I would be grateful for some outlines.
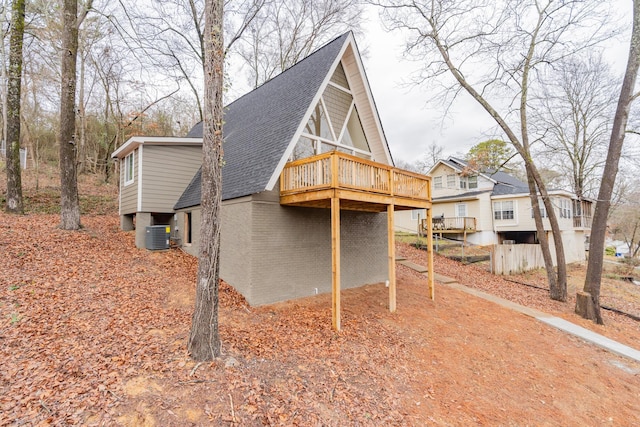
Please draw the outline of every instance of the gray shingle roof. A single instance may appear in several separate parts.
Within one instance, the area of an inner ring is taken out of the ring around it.
[[[222,199],[226,200],[254,194],[265,190],[269,181],[296,132],[311,104],[347,39],[349,33],[345,33],[327,44],[285,71],[227,106],[225,110],[224,123],[224,166],[222,170]],[[200,204],[201,178],[199,170],[176,204],[174,208],[179,209]],[[194,126],[187,137],[202,137],[202,122]]]
[[[483,171],[482,174],[497,182],[496,183],[492,191],[492,195],[502,195],[527,193],[529,192],[528,185],[517,178],[509,174],[502,171],[493,172],[487,171]],[[442,160],[442,162],[456,169],[461,170],[469,164],[466,161],[455,157],[450,157],[446,160]]]
[[[492,190],[479,190],[477,191],[473,191],[460,194],[451,195],[447,196],[435,197],[431,200],[435,202],[437,201],[441,201],[461,199],[468,199],[473,198],[481,194],[488,192]]]
[[[492,195],[497,196],[495,195],[517,194],[528,193],[529,191],[528,185],[515,177],[504,172],[499,171],[490,175],[491,178],[497,182],[492,191]]]

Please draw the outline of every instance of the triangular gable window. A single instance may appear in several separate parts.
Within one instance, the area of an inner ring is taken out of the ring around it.
[[[364,151],[370,152],[370,149],[364,133],[356,107],[354,106],[342,138],[341,143]]]
[[[353,102],[353,97],[348,93],[332,85],[328,85],[322,97],[327,109],[332,126],[336,137],[339,137],[345,122],[351,106]]]
[[[305,131],[311,135],[319,136],[326,139],[335,140],[333,135],[323,107],[321,102],[317,104],[317,105],[306,126]]]
[[[373,158],[357,111],[355,107],[354,98],[350,90],[343,66],[339,63],[319,101],[313,110],[309,119],[296,146],[291,154],[291,160],[304,158],[334,150],[340,151],[368,159]]]
[[[350,90],[350,89],[346,76],[344,69],[341,63],[339,63],[335,71],[330,80],[332,82],[346,89]]]

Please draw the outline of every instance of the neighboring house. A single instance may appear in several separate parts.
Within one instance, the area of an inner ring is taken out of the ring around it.
[[[245,296],[250,304],[257,305],[333,291],[334,326],[339,329],[339,289],[388,281],[390,288],[389,308],[395,311],[395,259],[393,233],[394,210],[430,209],[430,182],[427,176],[395,169],[353,35],[346,32],[295,65],[225,108],[222,180],[221,276]],[[147,198],[156,191],[166,194],[168,185],[164,179],[174,174],[176,152],[190,151],[202,142],[201,122],[191,130],[186,138],[168,138],[172,143],[152,146],[145,138],[130,139],[112,155],[121,161],[121,222],[126,230],[132,226],[131,216],[135,215],[136,245],[143,248],[144,227],[159,224],[170,225],[173,240],[189,253],[198,255],[199,240],[201,187],[200,163],[194,160],[188,181],[180,178],[181,191],[173,191],[160,207],[147,205]],[[145,173],[145,167],[151,147],[167,149],[163,164],[164,177]],[[128,154],[143,149],[142,158],[128,160]],[[133,195],[128,192],[127,182],[139,191]],[[138,159],[142,165],[138,175],[135,169]],[[128,162],[133,162],[132,181]],[[137,204],[125,200],[137,197]]]
[[[508,243],[538,243],[537,233],[527,184],[504,172],[482,173],[472,170],[466,161],[453,157],[437,162],[427,174],[432,177],[433,233],[479,245],[490,245]],[[578,201],[573,193],[562,190],[549,190],[559,223],[564,245],[567,262],[581,261],[585,259],[585,240],[589,235],[591,223],[591,201]],[[541,207],[545,229],[549,234],[549,242],[553,243],[545,208]],[[418,211],[413,215],[420,215],[424,218],[425,212]],[[402,213],[407,218],[409,213]]]

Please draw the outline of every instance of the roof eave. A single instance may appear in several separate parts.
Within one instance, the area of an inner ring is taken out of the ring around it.
[[[202,138],[171,137],[161,137],[139,136],[134,136],[130,138],[121,146],[112,153],[111,158],[123,158],[141,145],[202,145]]]

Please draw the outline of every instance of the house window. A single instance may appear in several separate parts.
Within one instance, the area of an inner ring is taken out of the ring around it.
[[[467,204],[465,203],[460,203],[456,205],[456,212],[458,217],[467,217]]]
[[[543,202],[542,199],[539,199],[538,204],[539,202],[539,208],[541,216],[541,218],[547,218],[547,212]],[[532,207],[531,212],[531,218],[534,218],[534,211]]]
[[[437,176],[433,178],[433,183],[434,189],[441,189],[442,187],[442,176]]]
[[[477,184],[477,176],[470,176],[466,177],[460,177],[460,188],[463,189],[476,189],[478,185]]]
[[[478,187],[478,176],[469,176],[468,178],[467,176],[468,184],[468,188],[471,189],[477,189]]]
[[[575,217],[582,216],[582,206],[580,201],[578,200],[573,200],[573,216]]]
[[[312,113],[304,129],[296,147],[291,155],[292,160],[304,158],[327,152],[337,151],[346,153],[367,159],[372,159],[371,151],[356,106],[341,65],[340,65]]]
[[[455,188],[456,179],[456,175],[454,174],[450,174],[448,175],[447,176],[447,188]]]
[[[130,154],[125,157],[125,162],[124,181],[125,186],[134,182],[134,152],[131,152]]]
[[[505,220],[514,219],[514,201],[503,201],[499,202],[493,202],[494,212],[494,219],[499,220]]]
[[[571,218],[571,201],[567,199],[560,199],[560,217],[563,218]]]

